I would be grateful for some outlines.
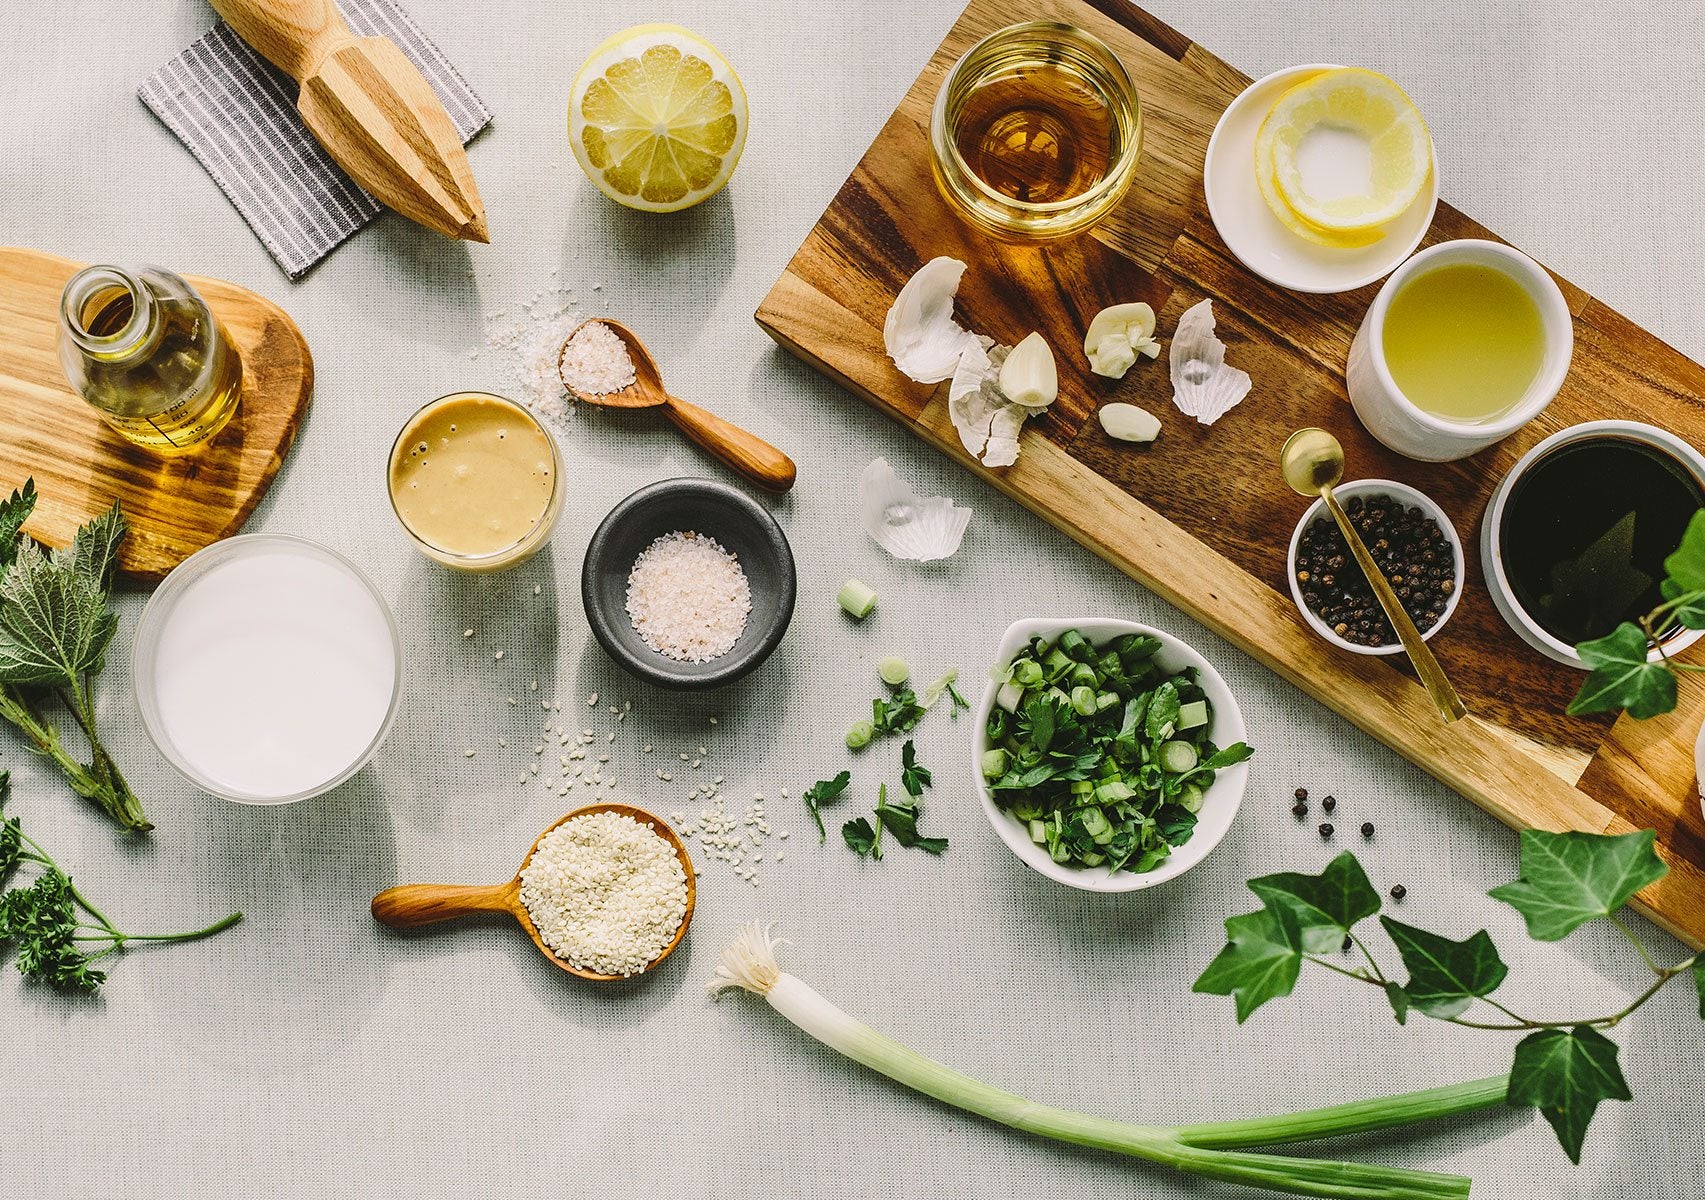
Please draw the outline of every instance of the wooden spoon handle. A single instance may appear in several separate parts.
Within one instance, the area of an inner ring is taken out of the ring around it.
[[[341,46],[357,40],[332,0],[211,0],[216,11],[239,36],[266,59],[301,83],[313,75],[324,58]]]
[[[394,928],[410,928],[483,912],[513,913],[519,902],[517,881],[499,885],[479,886],[436,884],[415,884],[392,887],[375,896],[371,905],[372,915],[381,923]]]
[[[759,486],[775,492],[785,492],[793,486],[797,473],[795,464],[787,455],[767,442],[697,406],[670,395],[664,406],[665,412],[683,433],[698,445]]]

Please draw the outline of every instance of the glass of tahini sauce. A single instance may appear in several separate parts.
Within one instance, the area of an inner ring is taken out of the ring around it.
[[[482,392],[459,392],[426,404],[407,421],[391,449],[388,477],[389,498],[400,523],[422,553],[445,566],[468,571],[496,571],[526,560],[548,541],[563,501],[561,456],[554,439],[528,410],[502,397]]]

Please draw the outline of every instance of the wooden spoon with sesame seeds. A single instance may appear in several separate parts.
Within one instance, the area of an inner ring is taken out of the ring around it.
[[[683,940],[695,910],[696,883],[693,865],[681,839],[667,823],[647,811],[621,803],[599,803],[571,811],[542,832],[531,847],[512,881],[491,886],[434,884],[411,884],[389,888],[375,896],[370,907],[375,920],[392,928],[411,928],[480,913],[506,913],[514,917],[549,961],[571,974],[590,981],[607,982],[624,978],[583,969],[558,956],[544,941],[521,899],[521,876],[544,837],[563,823],[582,816],[609,812],[626,816],[650,828],[671,845],[685,873],[686,901],[683,916],[671,940],[640,974],[654,970]]]
[[[559,355],[559,376],[566,390],[588,404],[625,409],[661,407],[668,418],[693,442],[757,485],[774,492],[785,492],[793,486],[797,471],[792,459],[773,445],[697,406],[670,395],[665,388],[655,360],[638,336],[619,322],[605,317],[584,321],[569,334]],[[584,392],[573,383],[573,372],[565,368],[564,358],[569,345],[588,325],[603,324],[623,342],[633,365],[636,379],[625,387],[606,393]]]

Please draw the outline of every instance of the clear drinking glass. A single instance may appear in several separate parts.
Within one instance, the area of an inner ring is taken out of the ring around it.
[[[1122,63],[1104,42],[1080,28],[1059,22],[1033,21],[1004,28],[978,42],[953,66],[938,93],[931,116],[930,137],[934,175],[947,200],[974,225],[1002,239],[1025,241],[1052,239],[1082,232],[1103,219],[1123,199],[1135,176],[1141,149],[1141,108],[1136,89]]]

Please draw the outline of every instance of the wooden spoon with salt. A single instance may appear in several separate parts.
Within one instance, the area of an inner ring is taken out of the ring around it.
[[[568,391],[582,401],[599,406],[629,409],[661,407],[665,415],[693,442],[757,485],[774,492],[785,492],[793,486],[797,471],[792,459],[771,444],[697,406],[668,394],[655,361],[639,337],[619,322],[606,318],[595,318],[582,323],[571,332],[559,354],[559,376]],[[572,370],[565,369],[564,360],[568,347],[582,331],[595,324],[604,325],[624,343],[635,372],[635,380],[624,388],[606,393],[588,392],[575,385]]]
[[[671,845],[685,873],[686,903],[680,925],[665,948],[640,973],[653,971],[681,943],[695,911],[696,881],[692,863],[682,840],[668,824],[642,809],[619,803],[598,803],[569,812],[542,832],[530,848],[513,880],[495,885],[408,884],[389,888],[375,896],[370,907],[375,920],[392,928],[411,928],[481,913],[506,913],[514,917],[549,961],[571,974],[590,981],[607,982],[628,977],[598,973],[581,968],[558,956],[543,939],[521,899],[521,876],[544,837],[562,824],[578,817],[607,812],[628,816],[651,830]]]

